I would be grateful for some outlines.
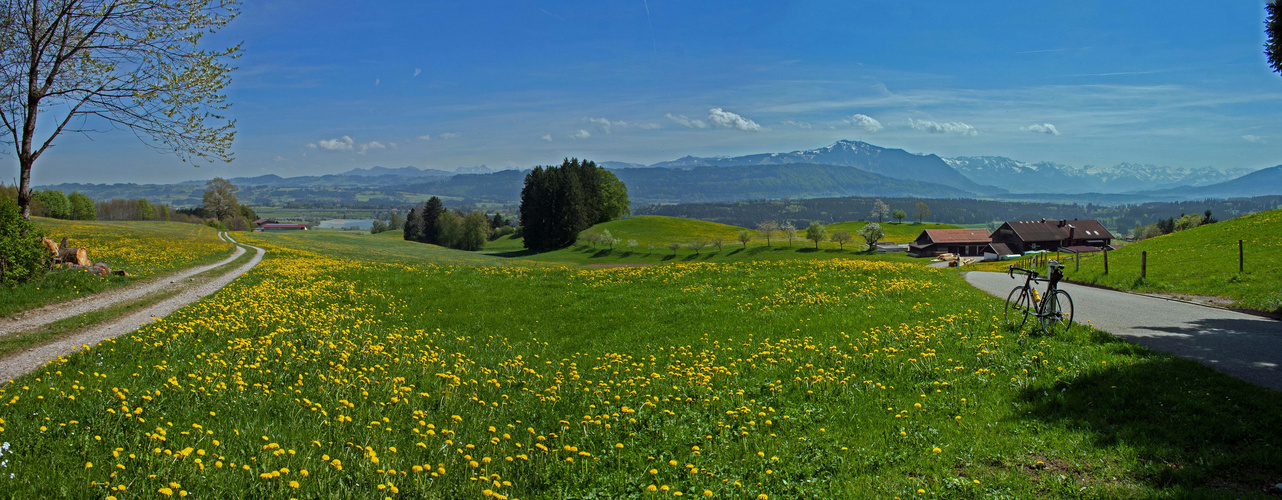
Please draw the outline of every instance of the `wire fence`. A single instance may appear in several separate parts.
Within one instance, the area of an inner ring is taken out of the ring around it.
[[[1135,253],[1125,252],[1120,255],[1115,251],[1108,251],[1084,253],[1060,252],[1046,252],[1027,255],[1008,262],[1013,266],[1037,271],[1046,274],[1049,261],[1054,260],[1063,265],[1068,273],[1080,271],[1084,262],[1089,267],[1102,267],[1102,275],[1118,274],[1133,275],[1144,280],[1154,273],[1164,276],[1182,276],[1203,273],[1211,266],[1221,270],[1227,263],[1239,273],[1245,272],[1248,267],[1246,247],[1243,240],[1238,240],[1235,251],[1231,257],[1222,254],[1213,256],[1203,256],[1181,249],[1146,251]]]

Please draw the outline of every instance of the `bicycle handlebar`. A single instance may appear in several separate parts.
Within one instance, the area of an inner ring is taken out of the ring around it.
[[[1015,271],[1019,271],[1024,274],[1031,276],[1035,281],[1040,273],[1034,270],[1025,269],[1012,266],[1008,266],[1008,274],[1013,280],[1014,278],[1013,274]]]

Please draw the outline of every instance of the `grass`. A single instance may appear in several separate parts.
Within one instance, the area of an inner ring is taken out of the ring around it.
[[[1102,285],[1117,289],[1227,297],[1235,300],[1235,307],[1282,313],[1282,209],[1258,213],[1136,242],[1109,253],[1109,272],[1105,275],[1102,255],[1082,259],[1081,270],[1067,273],[1070,280]],[[1244,272],[1238,272],[1238,239],[1244,240]],[[1147,272],[1145,277],[1139,276],[1142,252],[1147,252]]]
[[[549,252],[535,253],[524,248],[522,239],[509,236],[490,242],[484,252],[497,255],[573,265],[655,264],[673,262],[737,262],[767,260],[812,260],[859,257],[905,262],[920,262],[900,254],[869,256],[864,250],[868,247],[856,233],[868,222],[856,221],[826,225],[827,231],[847,230],[855,239],[843,246],[833,242],[821,242],[817,249],[813,242],[804,238],[806,228],[800,228],[791,244],[783,235],[775,234],[768,243],[759,231],[749,230],[754,239],[744,246],[737,239],[737,235],[746,228],[698,220],[661,216],[638,216],[595,225],[582,233],[580,241],[574,246]],[[938,224],[886,224],[882,225],[888,236],[882,241],[912,241],[925,229],[957,228],[957,226]],[[592,245],[581,238],[584,233],[601,233],[607,230],[621,242],[612,247],[598,244]],[[696,239],[709,243],[697,251],[688,245]],[[719,249],[710,242],[721,237],[723,246]],[[671,243],[682,244],[675,252],[667,247]],[[637,240],[637,247],[627,247],[628,240]]]
[[[0,317],[7,317],[18,312],[145,280],[184,268],[213,262],[227,257],[235,246],[218,238],[216,230],[207,226],[172,222],[115,222],[75,221],[35,218],[36,224],[55,242],[68,237],[69,245],[88,247],[90,260],[106,262],[112,270],[126,270],[131,276],[99,277],[77,271],[53,271],[42,279],[11,288],[0,287]]]
[[[158,291],[132,300],[53,322],[29,331],[11,333],[0,337],[0,358],[6,357],[16,352],[55,341],[59,339],[79,332],[86,328],[106,322],[137,310],[160,302],[174,295],[178,289]],[[184,286],[195,286],[233,271],[250,260],[256,254],[251,250],[226,265],[193,276]]]
[[[542,266],[371,235],[313,232],[245,235],[246,242],[269,249],[263,264],[214,295],[134,333],[60,359],[0,390],[0,440],[7,442],[0,484],[12,496],[348,497],[521,499],[695,496],[701,498],[1100,498],[1258,497],[1282,472],[1282,395],[1079,326],[1055,338],[999,328],[1000,301],[966,285],[958,274],[913,264],[859,259],[699,262],[603,270]]]

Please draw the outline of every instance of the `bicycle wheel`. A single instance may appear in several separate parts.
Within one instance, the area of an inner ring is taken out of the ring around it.
[[[1050,335],[1056,331],[1065,331],[1071,327],[1074,313],[1072,300],[1068,293],[1058,289],[1055,293],[1045,298],[1042,311],[1038,316],[1042,331]]]
[[[1022,328],[1026,321],[1031,309],[1031,298],[1027,292],[1025,292],[1023,287],[1015,287],[1008,296],[1005,306],[1005,320],[1007,325],[1014,329],[1018,329]]]

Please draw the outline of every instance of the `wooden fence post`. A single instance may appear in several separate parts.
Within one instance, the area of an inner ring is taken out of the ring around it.
[[[1141,277],[1142,279],[1146,277],[1146,271],[1147,251],[1143,251],[1141,255]]]
[[[1104,261],[1104,274],[1108,274],[1109,270],[1108,254],[1108,250],[1106,248],[1103,253]]]
[[[1243,273],[1244,266],[1243,263],[1243,240],[1239,239],[1239,273]]]
[[[1079,271],[1080,269],[1080,251],[1079,253],[1075,253],[1075,271]]]

